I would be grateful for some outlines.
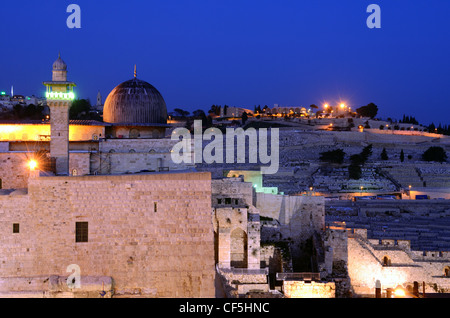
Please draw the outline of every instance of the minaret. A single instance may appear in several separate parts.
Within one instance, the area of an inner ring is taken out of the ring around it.
[[[50,144],[50,155],[56,162],[56,175],[69,175],[69,110],[74,98],[73,87],[76,87],[75,83],[67,81],[67,66],[61,58],[60,53],[53,65],[52,76],[52,81],[43,83],[47,88],[46,96],[47,100],[47,104],[50,109],[51,139]]]
[[[102,97],[100,91],[98,91],[97,97],[97,101],[96,105],[98,109],[101,105],[102,107]]]

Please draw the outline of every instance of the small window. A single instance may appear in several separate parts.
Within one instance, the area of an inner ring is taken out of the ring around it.
[[[232,202],[231,198],[225,198],[225,204],[231,204]]]
[[[157,202],[154,202],[154,212],[157,213],[158,205],[157,207]]]
[[[233,200],[235,201],[235,205],[238,205],[238,199]]]
[[[2,179],[0,179],[0,189],[2,189]]]
[[[219,205],[222,204],[222,199],[219,199],[217,200]]]
[[[20,231],[20,225],[18,223],[14,223],[16,224],[13,224],[13,233],[19,233]]]
[[[88,222],[76,222],[76,241],[77,243],[88,242]]]

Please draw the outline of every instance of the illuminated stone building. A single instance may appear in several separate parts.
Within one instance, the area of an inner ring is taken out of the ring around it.
[[[144,171],[186,170],[187,166],[173,164],[169,154],[175,142],[166,137],[166,129],[170,127],[167,123],[167,109],[164,99],[157,89],[150,84],[137,78],[136,71],[134,78],[119,85],[111,91],[104,104],[104,122],[89,120],[69,120],[69,111],[72,101],[75,97],[74,83],[67,80],[68,67],[60,57],[53,63],[52,74],[52,81],[45,82],[47,103],[50,109],[50,119],[42,121],[0,121],[0,185],[3,189],[27,187],[28,170],[23,168],[32,157],[38,162],[38,169],[44,174],[67,175],[92,175],[134,173]]]

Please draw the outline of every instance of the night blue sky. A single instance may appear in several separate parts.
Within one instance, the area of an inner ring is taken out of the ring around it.
[[[69,68],[69,79],[78,84],[77,93],[79,98],[90,98],[93,103],[99,89],[104,99],[115,86],[133,77],[134,64],[138,65],[138,77],[154,85],[163,95],[170,111],[177,107],[192,111],[198,109],[208,110],[212,104],[251,107],[255,105],[303,106],[344,101],[354,108],[373,102],[379,106],[381,117],[401,118],[403,114],[415,116],[421,123],[449,123],[450,91],[450,0],[444,0],[316,0],[312,1],[290,0],[168,0],[160,1],[138,0],[119,1],[89,0],[2,1],[0,20],[1,43],[0,50],[0,89],[9,92],[12,84],[16,94],[31,95],[43,95],[42,81],[51,79],[51,66],[60,51]],[[381,6],[382,29],[368,29],[366,8],[371,2]],[[81,29],[68,29],[66,8],[71,2],[81,6]]]

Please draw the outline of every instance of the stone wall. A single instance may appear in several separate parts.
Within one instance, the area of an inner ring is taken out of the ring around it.
[[[442,292],[446,292],[450,291],[450,277],[445,276],[445,268],[450,266],[450,258],[448,253],[428,252],[435,255],[429,258],[421,257],[424,252],[414,251],[411,252],[409,242],[403,241],[386,240],[367,239],[367,230],[361,229],[348,237],[348,267],[349,275],[354,293],[362,295],[375,295],[375,284],[378,279],[381,283],[382,289],[391,288],[395,288],[400,285],[405,288],[413,286],[414,281],[419,282],[420,286],[425,281],[427,293]]]
[[[69,154],[69,174],[71,175],[78,176],[89,175],[90,173],[90,169],[91,161],[90,163],[91,154],[88,152],[73,152]]]
[[[167,173],[161,174],[110,176],[58,177],[40,177],[30,181],[28,192],[0,196],[0,275],[1,279],[32,277],[40,277],[44,275],[67,276],[66,269],[71,264],[77,264],[81,270],[81,276],[113,277],[115,296],[177,297],[213,297],[215,292],[214,281],[214,238],[211,217],[211,182],[209,173]],[[88,242],[76,243],[76,222],[88,222]],[[19,224],[20,233],[13,233],[13,224]]]
[[[288,298],[335,298],[335,292],[336,288],[334,282],[322,283],[313,281],[309,282],[301,281],[284,281],[283,285],[283,289],[284,295]]]
[[[222,203],[220,204],[225,204],[224,199],[227,198],[234,199],[238,199],[238,204],[243,204],[249,206],[253,204],[253,192],[252,183],[247,182],[243,182],[243,179],[238,177],[231,177],[225,178],[212,180],[212,192],[213,206],[220,205],[217,200],[222,198]],[[232,205],[236,202],[232,201]]]
[[[32,154],[30,153],[0,153],[0,169],[1,189],[13,189],[26,188],[28,183],[29,172],[28,162],[31,158]]]
[[[277,229],[281,235],[281,239],[286,239],[288,238],[304,240],[309,238],[315,232],[322,232],[325,226],[325,205],[324,197],[314,196],[296,196],[278,195],[262,193],[256,193],[256,208],[258,208],[262,217],[271,218],[279,222],[279,226]]]

